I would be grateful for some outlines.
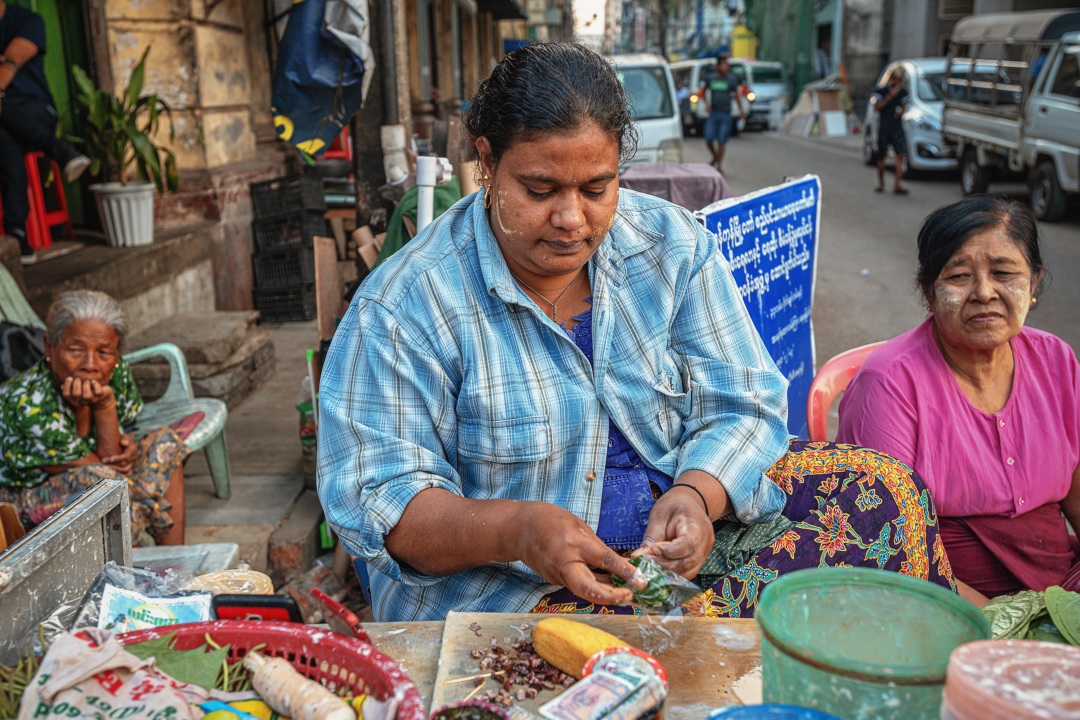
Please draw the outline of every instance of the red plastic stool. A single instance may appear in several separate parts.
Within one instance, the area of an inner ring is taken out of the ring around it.
[[[30,209],[27,224],[27,239],[32,249],[38,250],[50,247],[52,243],[51,228],[63,224],[68,238],[74,240],[74,233],[69,214],[59,166],[53,159],[49,161],[51,168],[58,209],[51,211],[46,209],[44,190],[39,168],[39,160],[45,157],[43,152],[30,152],[25,155],[25,164],[28,181],[28,198]]]
[[[320,159],[343,159],[353,161],[353,150],[352,141],[347,124],[343,129],[340,135],[336,137],[329,147],[323,154]]]

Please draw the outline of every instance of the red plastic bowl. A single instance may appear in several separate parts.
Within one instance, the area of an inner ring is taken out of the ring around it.
[[[264,643],[259,651],[266,655],[286,659],[300,673],[339,694],[367,694],[382,701],[395,696],[399,702],[397,718],[401,720],[427,720],[423,701],[414,683],[395,661],[369,644],[323,629],[294,623],[266,621],[209,621],[159,627],[120,634],[116,636],[122,644],[133,644],[175,634],[175,648],[180,649],[194,649],[206,643],[206,635],[219,645],[230,645],[229,660],[240,660],[248,650]]]

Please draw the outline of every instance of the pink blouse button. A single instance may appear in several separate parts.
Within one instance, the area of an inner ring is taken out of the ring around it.
[[[1006,424],[1004,420],[999,420],[999,427],[1005,427],[1005,423]]]
[[[1011,466],[1015,464],[1015,462],[1014,458],[1010,457],[1005,461],[1007,465]]]
[[[1024,505],[1025,500],[1023,499],[1025,498],[1021,497],[1019,498],[1018,499],[1018,505]]]

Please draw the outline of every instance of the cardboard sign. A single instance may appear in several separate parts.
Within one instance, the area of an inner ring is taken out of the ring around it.
[[[816,277],[817,246],[820,223],[820,181],[816,176],[808,175],[774,187],[711,204],[696,214],[708,230],[718,235],[720,250],[727,259],[753,322],[772,357],[789,382],[788,397],[789,408],[788,431],[804,439],[807,433],[806,404],[815,370],[815,348],[811,315]]]

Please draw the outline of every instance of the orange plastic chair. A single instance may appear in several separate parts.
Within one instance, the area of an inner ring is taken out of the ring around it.
[[[847,387],[865,360],[883,343],[877,342],[845,351],[828,360],[818,371],[811,384],[807,402],[807,424],[809,441],[827,441],[827,429],[830,408],[835,400]]]

